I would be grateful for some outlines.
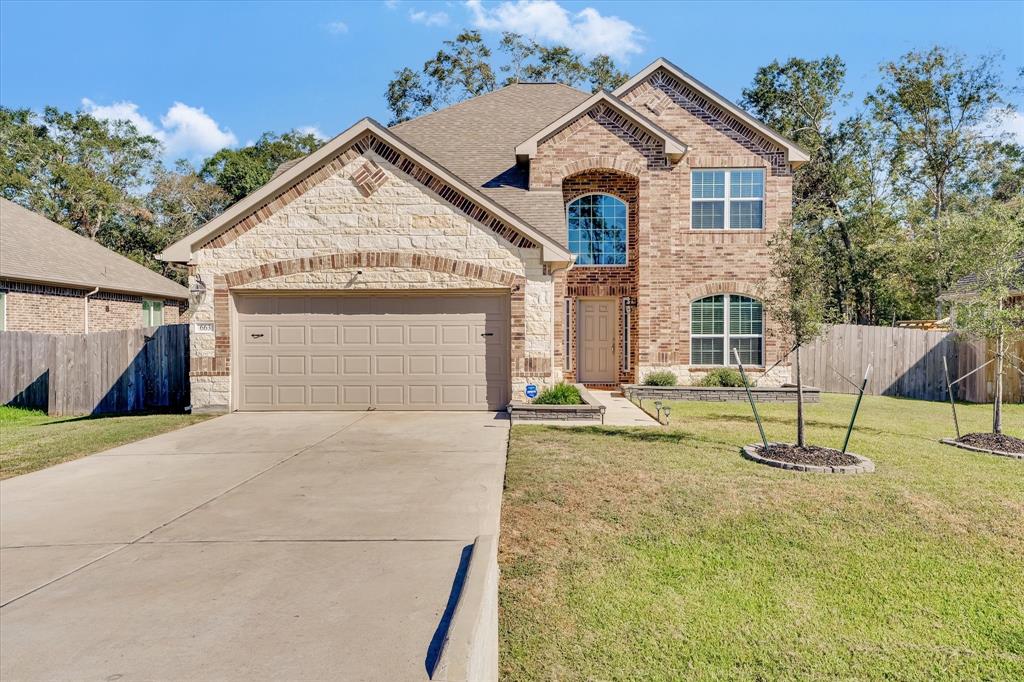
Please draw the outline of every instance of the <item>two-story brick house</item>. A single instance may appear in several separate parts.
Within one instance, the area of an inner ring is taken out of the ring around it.
[[[390,128],[365,118],[306,158],[281,169],[270,182],[197,232],[166,250],[163,259],[189,264],[194,290],[207,292],[193,313],[192,376],[194,406],[219,409],[499,409],[529,384],[548,385],[565,378],[599,386],[635,381],[653,369],[669,367],[685,378],[730,362],[733,347],[752,368],[770,367],[784,346],[759,301],[770,267],[767,240],[791,220],[792,169],[807,159],[805,152],[669,62],[659,59],[612,93],[589,94],[558,84],[515,84]],[[780,366],[765,382],[787,380],[789,367]]]

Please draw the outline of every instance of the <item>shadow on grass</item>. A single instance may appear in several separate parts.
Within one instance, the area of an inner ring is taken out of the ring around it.
[[[87,422],[105,420],[116,418],[153,416],[162,415],[176,415],[185,416],[187,413],[177,410],[149,410],[123,413],[111,413],[61,417],[62,416],[55,416],[51,418],[53,420],[37,425],[42,426],[48,426],[80,422]]]
[[[601,426],[578,426],[567,429],[563,427],[555,426],[537,425],[550,432],[567,432],[584,435],[621,438],[640,443],[654,443],[688,445],[709,444],[734,447],[736,443],[705,437],[692,432],[673,428],[671,430],[642,427],[631,428],[627,427]]]

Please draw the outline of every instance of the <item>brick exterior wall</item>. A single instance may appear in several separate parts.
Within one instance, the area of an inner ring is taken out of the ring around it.
[[[638,195],[630,198],[630,252],[636,251],[635,267],[601,275],[598,268],[575,268],[567,274],[566,295],[571,298],[594,291],[621,292],[634,286],[637,304],[632,320],[631,348],[636,356],[630,371],[619,374],[623,381],[640,381],[648,371],[671,368],[685,381],[705,373],[707,368],[690,368],[690,302],[709,294],[735,293],[763,299],[770,270],[769,240],[777,230],[787,228],[791,220],[792,176],[785,162],[785,151],[663,71],[659,71],[624,94],[622,99],[689,146],[688,154],[675,165],[665,159],[658,141],[633,128],[625,127],[606,112],[594,109],[540,143],[530,169],[530,189],[561,190],[567,202],[581,190],[628,196],[630,177]],[[693,169],[759,168],[765,170],[764,230],[695,230],[690,228],[690,174]],[[787,349],[771,320],[765,319],[765,366],[772,366]],[[781,383],[789,379],[788,364],[783,363],[760,382],[765,385]],[[564,361],[567,376],[573,377],[575,348]],[[620,362],[623,345],[620,320],[619,346]]]
[[[258,219],[247,218],[196,253],[189,277],[203,279],[209,294],[191,312],[191,379],[193,407],[230,410],[232,403],[232,340],[233,292],[246,290],[361,291],[384,290],[497,290],[509,292],[511,316],[511,380],[513,397],[522,399],[526,384],[550,385],[557,373],[553,363],[553,288],[555,275],[542,264],[539,248],[483,210],[425,176],[411,161],[370,140],[359,140],[323,167],[272,202],[273,208],[257,210]],[[197,333],[197,326],[213,323],[214,333]]]
[[[0,290],[5,292],[6,321],[5,329],[9,331],[27,331],[45,333],[85,333],[85,297],[87,290],[10,281],[0,281]],[[88,298],[90,332],[111,331],[142,327],[142,297],[101,291]],[[164,324],[177,324],[187,308],[187,302],[169,299],[164,301]]]

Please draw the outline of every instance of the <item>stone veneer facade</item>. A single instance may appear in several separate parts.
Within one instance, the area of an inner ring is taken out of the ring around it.
[[[511,376],[513,396],[521,397],[527,383],[549,385],[562,368],[553,366],[553,277],[541,260],[541,250],[535,245],[521,246],[445,200],[364,144],[361,151],[352,148],[307,181],[305,187],[228,240],[219,237],[195,254],[190,276],[201,278],[208,288],[207,296],[192,310],[192,406],[222,409],[232,405],[231,348],[231,321],[234,315],[233,292],[252,290],[354,291],[371,290],[492,290],[509,292],[511,314]],[[213,334],[197,331],[205,323],[215,323]]]
[[[85,296],[88,290],[13,281],[0,281],[0,291],[4,292],[5,320],[4,330],[67,334],[85,332]],[[102,291],[88,298],[90,332],[111,331],[141,327],[143,297]],[[181,322],[187,308],[187,301],[167,299],[164,303],[164,324],[175,324]],[[160,297],[144,297],[154,299]]]
[[[787,228],[791,221],[792,179],[783,150],[734,119],[670,75],[659,71],[622,95],[621,99],[690,147],[683,159],[673,165],[662,152],[660,140],[622,124],[615,112],[597,107],[540,143],[530,166],[530,191],[561,191],[565,204],[584,193],[607,193],[622,199],[630,208],[627,267],[575,267],[557,276],[555,297],[560,303],[556,326],[556,348],[570,346],[570,357],[564,362],[567,380],[578,380],[574,373],[576,300],[582,296],[616,297],[619,301],[618,356],[621,383],[640,382],[648,372],[670,368],[684,384],[706,373],[708,368],[690,366],[690,302],[705,296],[734,293],[763,299],[770,270],[769,240],[777,230]],[[690,228],[690,176],[693,169],[759,168],[765,170],[764,230],[698,230]],[[750,368],[753,374],[762,373],[782,357],[786,350],[770,319],[765,320],[765,368]],[[790,380],[789,364],[782,363],[760,379],[761,385],[777,385]],[[622,309],[626,296],[635,302],[630,314],[630,358],[624,363],[625,333]],[[563,313],[566,300],[571,314]],[[566,337],[565,317],[570,327]]]

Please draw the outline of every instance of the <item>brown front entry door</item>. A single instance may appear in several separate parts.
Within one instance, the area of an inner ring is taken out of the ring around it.
[[[578,334],[577,345],[579,365],[579,381],[586,383],[614,383],[617,379],[615,344],[616,333],[616,301],[600,299],[578,299]]]

